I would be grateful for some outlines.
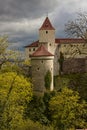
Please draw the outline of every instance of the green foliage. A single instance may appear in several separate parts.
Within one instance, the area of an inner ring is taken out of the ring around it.
[[[2,53],[3,55],[6,50],[8,46],[8,37],[6,36],[0,36],[0,55],[1,57]]]
[[[34,122],[31,120],[26,120],[23,125],[19,126],[16,130],[54,130],[52,126],[48,126],[42,125],[38,122]]]
[[[58,61],[59,63],[59,73],[61,76],[61,72],[63,71],[63,68],[64,56],[62,52],[60,52],[60,57]]]
[[[75,74],[70,74],[58,76],[54,77],[55,88],[58,92],[60,90],[65,86],[66,86],[71,89],[75,91],[78,91],[80,95],[81,99],[83,99],[87,101],[87,73],[77,73]]]
[[[46,74],[44,79],[45,83],[45,86],[47,90],[50,90],[51,80],[52,82],[51,72],[48,70]]]
[[[69,81],[70,81],[69,77],[67,77],[64,75],[59,76],[61,75],[57,76],[54,76],[54,86],[56,91],[57,91],[61,90],[64,86],[68,86],[69,85]]]
[[[8,37],[6,36],[1,36],[0,39],[0,70],[2,66],[7,60],[6,50],[8,46]]]
[[[47,92],[45,92],[43,98],[44,103],[45,105],[45,109],[44,114],[47,118],[48,120],[48,124],[52,123],[51,122],[51,117],[49,109],[49,102],[53,96],[54,97],[56,94],[56,92],[54,91],[50,91],[52,92],[49,91]]]
[[[23,116],[24,110],[26,106],[26,102],[29,102],[32,98],[32,89],[31,85],[32,86],[30,82],[21,75],[17,75],[17,73],[13,72],[8,72],[0,74],[0,126],[1,130],[6,129],[12,130],[16,129],[16,127],[21,125],[24,121],[23,120]]]
[[[33,96],[33,97],[32,101],[28,104],[25,115],[25,117],[29,118],[35,122],[37,121],[41,123],[42,124],[46,124],[44,125],[48,124],[48,120],[45,114],[44,113],[46,108],[44,107],[46,107],[43,100],[43,97],[41,97]]]
[[[85,99],[87,102],[87,73],[78,74],[80,73],[76,74],[72,74],[68,76],[69,80],[69,82],[68,87],[72,89],[73,90],[78,91],[82,99]]]
[[[60,93],[59,91],[58,93],[55,97],[54,96],[51,100],[49,104],[50,105],[49,108],[51,112],[53,122],[54,126],[62,130],[66,129],[75,128],[83,128],[85,127],[86,129],[87,125],[87,103],[85,101],[81,101],[78,93],[67,88],[63,88]]]

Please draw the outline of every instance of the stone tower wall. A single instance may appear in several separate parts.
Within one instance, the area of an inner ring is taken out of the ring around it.
[[[44,42],[55,43],[55,30],[39,30],[39,42]]]
[[[44,92],[46,90],[45,85],[44,78],[46,74],[47,71],[50,70],[52,78],[51,87],[50,85],[50,90],[53,90],[53,56],[49,56],[51,57],[37,57],[39,58],[35,57],[32,57],[31,61],[32,69],[32,75],[33,79],[31,80],[33,80],[34,90],[38,92]]]

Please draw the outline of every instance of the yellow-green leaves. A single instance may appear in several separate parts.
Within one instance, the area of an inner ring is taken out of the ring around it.
[[[87,111],[87,103],[80,100],[79,94],[77,92],[73,91],[72,90],[67,88],[63,88],[61,92],[57,92],[59,93],[54,97],[51,100],[49,105],[50,105],[49,109],[50,109],[52,116],[53,121],[55,126],[59,128],[60,129],[62,129],[69,128],[67,129],[74,128],[78,127],[83,128],[85,127],[87,123],[85,119],[86,119]]]
[[[9,129],[11,129],[8,127],[11,127],[12,130],[13,129],[17,126],[23,122],[23,113],[26,106],[26,103],[30,101],[32,98],[32,86],[30,82],[25,78],[21,75],[17,75],[17,73],[11,72],[6,72],[8,73],[4,73],[0,74],[0,118],[1,116],[0,121],[1,124],[2,122],[1,126],[3,123],[5,129],[7,127]]]

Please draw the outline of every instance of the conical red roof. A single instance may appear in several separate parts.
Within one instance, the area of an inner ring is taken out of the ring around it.
[[[44,22],[39,30],[55,30],[50,21],[48,17],[47,16]]]
[[[52,56],[54,55],[49,52],[48,51],[45,47],[46,46],[42,45],[31,55],[31,57],[35,57],[48,56]]]

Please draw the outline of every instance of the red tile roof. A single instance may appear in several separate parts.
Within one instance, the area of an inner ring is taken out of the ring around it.
[[[38,45],[39,41],[36,41],[26,46],[25,47],[25,48],[30,47],[38,47]]]
[[[55,43],[62,43],[60,44],[65,43],[85,43],[85,40],[84,39],[80,39],[68,38],[57,38],[59,39],[55,39]],[[38,47],[39,41],[40,40],[36,41],[26,46],[25,47],[25,48],[30,47]]]
[[[49,52],[48,51],[45,47],[46,46],[42,45],[31,55],[31,57],[35,57],[48,56],[52,56],[54,55]]]
[[[39,30],[55,30],[50,21],[48,17],[47,16],[44,22]]]
[[[71,38],[57,38],[59,39],[55,39],[55,43],[85,43],[85,40],[83,39],[77,38],[79,39]]]

